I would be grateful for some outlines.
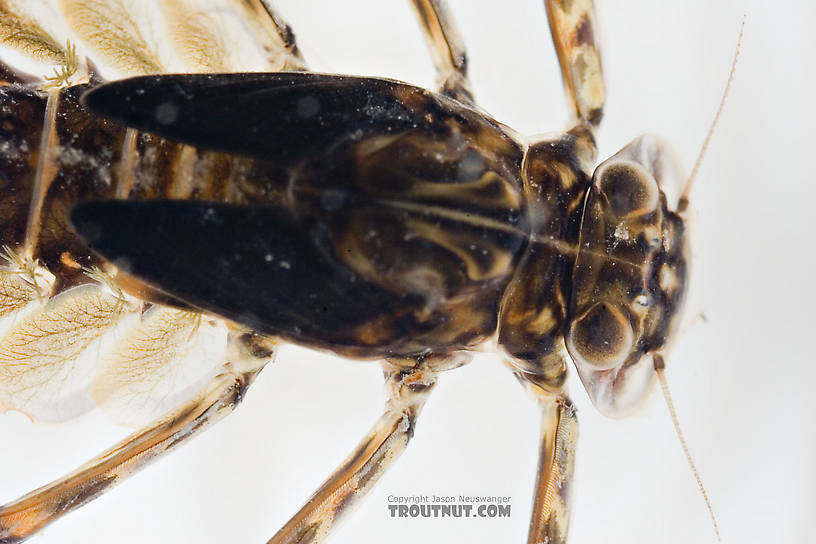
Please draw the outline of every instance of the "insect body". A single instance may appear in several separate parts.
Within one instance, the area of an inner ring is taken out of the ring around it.
[[[0,346],[7,406],[57,419],[86,408],[88,397],[118,413],[122,390],[141,400],[130,381],[116,379],[137,370],[156,382],[174,365],[188,369],[188,394],[172,412],[73,473],[0,509],[0,542],[16,542],[91,499],[144,464],[232,410],[282,340],[358,358],[384,360],[389,398],[384,415],[356,450],[270,542],[316,542],[404,449],[438,374],[467,361],[467,351],[496,335],[509,368],[539,399],[542,409],[542,446],[529,542],[563,542],[567,535],[569,482],[573,467],[577,421],[565,389],[568,351],[591,398],[604,413],[628,413],[647,394],[685,291],[684,200],[668,200],[663,190],[682,179],[658,139],[641,137],[592,172],[595,155],[594,130],[601,118],[604,96],[591,4],[546,2],[573,112],[573,127],[562,135],[530,142],[480,111],[472,101],[461,45],[441,2],[415,1],[443,85],[438,93],[391,80],[299,72],[149,75],[103,84],[49,91],[45,96],[14,81],[5,88],[6,141],[17,147],[5,191],[27,196],[13,200],[2,230],[9,253],[4,302],[9,323]],[[302,67],[290,33],[266,4],[249,2],[266,38],[279,45],[281,67]],[[38,384],[61,373],[66,361],[86,371],[72,398],[46,398]],[[208,327],[218,340],[207,365],[188,363],[191,340]],[[156,72],[148,55],[108,56],[136,73]],[[107,354],[104,371],[95,376],[83,364],[90,348]],[[80,37],[100,51],[116,48],[77,27]],[[165,405],[148,397],[147,416]],[[103,343],[115,332],[119,340],[111,347]]]

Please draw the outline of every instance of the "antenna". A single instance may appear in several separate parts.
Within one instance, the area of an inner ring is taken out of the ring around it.
[[[688,446],[681,429],[676,411],[664,373],[665,367],[665,362],[662,356],[654,353],[653,358],[654,366],[675,430],[700,491],[703,497],[711,519],[718,543],[722,543],[719,527],[715,516],[711,502],[702,482],[701,478],[692,457]]]
[[[692,170],[692,171],[684,186],[682,194],[677,207],[677,213],[683,214],[689,205],[689,195],[694,181],[698,172],[704,156],[710,143],[714,130],[717,125],[725,104],[726,99],[730,91],[734,77],[736,67],[740,52],[746,18],[748,14],[744,14],[740,27],[736,48],[726,86],[714,118]]]

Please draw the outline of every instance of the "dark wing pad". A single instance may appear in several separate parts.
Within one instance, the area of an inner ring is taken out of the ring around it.
[[[424,89],[390,80],[297,72],[276,73],[169,75],[139,77],[108,83],[86,94],[84,100],[87,107],[94,113],[134,128],[197,147],[245,155],[290,164],[348,142],[358,141],[372,134],[384,134],[417,128],[443,99]]]
[[[75,228],[92,247],[124,271],[193,306],[222,316],[260,332],[330,347],[352,342],[348,332],[386,312],[394,311],[395,297],[372,283],[362,280],[346,267],[336,262],[325,246],[325,233],[293,218],[280,208],[260,206],[255,207],[192,201],[130,201],[103,200],[82,202],[72,209],[71,218]],[[407,298],[402,301],[410,306],[418,302]]]

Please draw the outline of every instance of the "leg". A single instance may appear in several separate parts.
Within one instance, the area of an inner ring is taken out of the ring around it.
[[[39,237],[41,225],[41,214],[44,200],[52,181],[57,176],[57,168],[56,160],[59,150],[59,146],[56,129],[56,121],[60,98],[60,88],[48,91],[45,113],[37,163],[34,179],[32,197],[26,227],[23,253],[26,261],[33,260]]]
[[[556,544],[566,542],[569,522],[569,503],[570,483],[574,469],[577,434],[577,419],[571,401],[565,396],[548,392],[517,374],[522,382],[536,395],[542,410],[541,447],[534,496],[533,509],[528,536],[528,544]]]
[[[75,47],[69,43],[64,54],[64,62],[60,68],[54,68],[54,76],[44,76],[44,82],[40,86],[40,90],[47,93],[46,107],[33,184],[32,198],[26,228],[24,247],[24,258],[29,261],[33,259],[39,239],[43,205],[49,189],[58,172],[57,158],[60,151],[60,145],[57,128],[57,117],[60,104],[61,90],[77,83],[85,82],[87,78],[81,69]]]
[[[468,103],[473,103],[473,97],[467,75],[467,59],[464,45],[443,0],[411,0],[421,24],[438,75],[441,92],[455,99]]]
[[[292,29],[274,8],[270,0],[256,0],[251,4],[260,14],[261,8],[274,28],[275,35],[280,39],[280,43],[284,48],[291,55],[291,59],[287,61],[287,65],[281,70],[302,70],[306,69],[306,64],[300,51],[297,46],[294,33]]]
[[[306,503],[267,544],[304,544],[322,542],[341,514],[345,514],[356,499],[365,494],[405,449],[414,431],[415,421],[431,390],[435,384],[437,371],[425,362],[399,360],[397,365],[385,364],[386,388],[389,396],[385,412],[357,448],[309,499]],[[407,361],[411,366],[398,365]]]
[[[68,475],[36,490],[0,508],[0,543],[7,544],[21,542],[65,514],[89,502],[138,470],[232,412],[242,399],[247,388],[274,353],[268,346],[253,343],[252,337],[239,337],[233,343],[232,362],[224,365],[222,373],[197,397],[146,429],[136,433]]]
[[[592,0],[545,0],[551,33],[560,64],[565,87],[574,122],[579,123],[584,122],[596,127],[601,120],[605,98],[605,90],[598,46],[595,41],[594,6]]]

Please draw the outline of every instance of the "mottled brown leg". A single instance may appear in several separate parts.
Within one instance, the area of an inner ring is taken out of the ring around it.
[[[48,92],[38,157],[33,186],[33,192],[26,226],[24,248],[24,258],[29,261],[33,259],[40,235],[43,203],[48,190],[58,171],[56,159],[59,152],[59,144],[56,131],[56,122],[60,99],[60,89],[56,88]]]
[[[424,363],[412,362],[412,366],[385,363],[386,389],[389,396],[385,412],[356,449],[310,498],[306,503],[267,544],[304,544],[322,542],[338,520],[340,516],[348,512],[353,503],[367,492],[385,471],[403,452],[413,434],[416,419],[436,381],[436,370]]]
[[[126,131],[122,149],[122,155],[117,170],[116,192],[115,193],[116,198],[127,198],[130,194],[135,181],[134,175],[136,163],[138,158],[137,151],[137,146],[138,130],[129,127]]]
[[[242,4],[256,16],[251,18],[260,21],[267,34],[279,45],[289,53],[289,58],[280,70],[306,70],[306,64],[297,46],[294,32],[273,6],[271,0],[243,0]]]
[[[202,431],[232,412],[242,399],[247,388],[274,353],[264,345],[244,342],[245,337],[235,337],[232,362],[224,364],[223,370],[201,394],[151,426],[134,434],[73,472],[22,497],[0,508],[0,543],[7,544],[21,542],[67,513],[87,503],[173,448]]]
[[[567,541],[569,521],[569,503],[570,485],[574,469],[576,443],[577,439],[577,420],[574,407],[566,396],[547,392],[537,386],[523,380],[528,387],[536,396],[542,411],[541,445],[535,490],[532,516],[528,536],[528,544],[559,544]]]
[[[450,15],[444,0],[411,0],[417,14],[427,42],[438,77],[441,92],[458,100],[468,103],[473,103],[473,97],[467,74],[467,58],[464,44],[451,16]]]
[[[545,0],[551,33],[559,60],[567,96],[573,117],[575,123],[587,122],[593,126],[597,126],[602,118],[605,95],[605,89],[598,45],[595,40],[595,24],[594,5],[592,0]]]

